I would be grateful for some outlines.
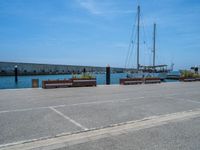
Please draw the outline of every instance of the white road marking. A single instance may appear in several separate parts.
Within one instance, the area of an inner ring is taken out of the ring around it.
[[[49,108],[64,118],[77,126],[84,130],[88,130],[89,129],[85,127],[79,123],[69,117],[65,115],[59,111],[52,107],[49,107]]]
[[[66,105],[54,106],[54,108],[63,107],[72,106],[87,105],[99,104],[110,103],[124,102],[138,99],[143,99],[146,97],[139,97],[134,99],[130,98],[115,100],[109,100],[103,101],[91,102],[87,102],[74,104]]]
[[[47,109],[50,107],[38,107],[36,108],[30,108],[22,109],[8,110],[0,111],[0,114],[5,113],[16,112],[20,112],[29,111],[43,109]]]
[[[0,111],[0,114],[4,113],[17,112],[29,111],[43,109],[48,109],[50,107],[56,108],[63,107],[73,106],[84,105],[101,104],[106,103],[124,102],[131,101],[139,99],[157,98],[162,97],[167,98],[171,97],[175,100],[176,99],[171,96],[177,96],[181,94],[168,94],[163,96],[162,95],[156,96],[139,97],[133,98],[120,99],[116,100],[107,100],[103,101],[89,102],[80,103],[70,104],[62,105],[58,105],[43,107],[30,108],[20,109],[10,110],[6,110]],[[199,103],[200,103],[200,102],[194,101],[192,102]],[[190,100],[191,102],[193,101],[191,100]]]
[[[190,102],[196,103],[200,104],[200,102],[198,101],[193,100],[189,99],[181,98],[167,97],[166,98],[174,100],[180,100]]]
[[[90,102],[78,103],[72,104],[62,105],[58,105],[52,106],[42,107],[30,108],[22,109],[8,110],[0,111],[0,114],[4,113],[17,112],[29,111],[43,109],[48,109],[50,107],[55,108],[66,107],[71,106],[86,105],[100,104],[107,103],[123,102],[134,100],[140,99],[144,99],[146,97],[139,97],[137,98],[128,98],[124,99],[112,100],[99,101],[95,102]]]
[[[200,117],[200,109],[196,109],[194,110],[186,111],[169,114],[157,116],[153,116],[145,118],[138,120],[112,125],[110,127],[102,128],[98,129],[98,128],[86,131],[87,132],[82,132],[71,134],[63,134],[59,136],[60,135],[50,138],[46,139],[46,138],[42,139],[34,140],[31,142],[30,140],[26,141],[17,142],[17,144],[15,143],[11,143],[4,145],[0,145],[1,150],[23,150],[38,149],[42,148],[44,150],[48,150],[55,146],[55,147],[60,148],[62,148],[67,145],[67,146],[71,146],[71,145],[83,143],[95,140],[101,139],[106,137],[115,136],[123,134],[128,134],[135,131],[146,129],[158,126],[160,126],[174,122],[182,121]]]

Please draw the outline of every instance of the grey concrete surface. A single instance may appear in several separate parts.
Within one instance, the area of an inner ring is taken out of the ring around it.
[[[45,137],[54,136],[61,133],[66,132],[78,131],[81,129],[67,120],[63,119],[62,117],[50,110],[46,109],[43,110],[35,110],[22,112],[8,113],[4,114],[0,114],[0,144],[2,144],[14,142],[21,141],[29,139],[36,139],[40,137]]]
[[[108,126],[111,124],[116,124],[129,121],[136,120],[147,117],[160,115],[173,113],[175,112],[179,112],[187,110],[191,110],[200,107],[200,104],[194,104],[190,102],[184,101],[178,101],[169,99],[167,98],[157,97],[155,98],[151,98],[145,99],[147,98],[136,99],[124,100],[120,102],[116,102],[96,104],[80,105],[63,107],[57,108],[59,111],[68,116],[74,119],[83,125],[89,127],[87,128],[92,128]]]
[[[64,147],[63,148],[59,148],[56,150],[112,150],[196,150],[200,149],[200,118],[196,118],[191,120],[176,123],[172,123],[164,125],[159,127],[155,127],[148,129],[141,130],[122,134],[123,135],[112,136],[96,140]]]
[[[174,113],[183,111],[194,110],[200,108],[200,82],[195,82],[193,83],[167,83],[148,85],[121,86],[117,85],[107,86],[101,86],[89,88],[50,89],[52,90],[34,89],[8,90],[0,90],[0,148],[6,145],[10,145],[26,141],[48,137],[53,137],[59,134],[87,130],[93,128],[98,128],[120,123],[141,119],[148,117]],[[179,122],[172,125],[174,130],[188,130],[185,136],[183,133],[183,142],[186,135],[190,141],[193,137],[190,135],[195,131],[186,128],[193,128],[193,124],[187,122],[184,129]],[[136,134],[140,135],[144,146],[148,143],[146,133],[152,133],[153,135],[155,130],[151,129],[149,132],[145,130],[139,133],[127,135],[127,142],[134,143],[129,141],[137,139]],[[99,141],[95,141],[97,146],[96,149],[101,148],[101,145],[105,139]],[[108,143],[104,145],[107,146],[111,149],[115,148],[115,144],[110,144],[108,139]],[[163,127],[159,127],[157,132],[158,135],[163,133]],[[194,123],[194,129],[199,120],[198,119],[190,121]],[[89,142],[83,145],[86,147],[84,149],[91,145],[96,145]],[[77,148],[81,145],[74,145],[70,149]],[[170,129],[169,136],[177,136],[172,134],[173,133]],[[136,145],[135,149],[140,148],[140,144]],[[164,148],[162,144],[160,149],[167,149],[171,147]],[[165,138],[160,141],[165,143]],[[109,138],[112,143],[112,137]],[[124,147],[124,149],[128,149],[128,147]]]

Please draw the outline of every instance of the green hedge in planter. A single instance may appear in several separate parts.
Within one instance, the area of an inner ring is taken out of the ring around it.
[[[88,73],[83,73],[82,75],[78,75],[74,74],[72,75],[72,79],[80,79],[78,78],[85,79],[91,79],[95,78],[95,77]]]
[[[185,70],[181,72],[181,77],[184,78],[200,78],[200,75],[198,74],[196,74],[190,71]]]

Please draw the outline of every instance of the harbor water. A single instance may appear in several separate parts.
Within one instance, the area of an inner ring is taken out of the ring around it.
[[[61,79],[59,80],[72,78],[72,75],[38,75],[36,76],[18,76],[18,80],[17,84],[15,81],[15,77],[13,76],[1,76],[0,79],[0,89],[7,89],[24,88],[31,88],[32,86],[32,79],[39,79],[39,87],[43,86],[42,85],[42,81],[45,80],[54,80]],[[125,78],[126,76],[126,74],[124,73],[118,73],[114,74],[111,74],[111,84],[119,84],[119,79],[121,78]],[[106,83],[106,74],[95,74],[92,76],[96,77],[98,86],[99,85],[102,85]]]
[[[43,86],[42,85],[42,81],[45,80],[54,80],[61,79],[59,80],[72,78],[72,75],[38,75],[36,76],[18,76],[18,80],[17,84],[15,81],[15,77],[13,76],[1,76],[0,79],[0,89],[10,89],[27,88],[31,88],[32,86],[32,79],[39,79],[39,87]],[[120,77],[121,78],[125,78],[127,77],[127,73],[114,73],[116,74],[111,74],[111,84],[119,84]],[[102,85],[106,84],[106,74],[93,74],[94,78],[95,76],[97,80],[97,85]],[[132,75],[133,77],[137,77],[139,75]],[[168,82],[172,82],[173,81],[167,80],[164,81]],[[159,76],[159,74],[154,74],[154,76]],[[162,74],[161,77],[163,76]]]

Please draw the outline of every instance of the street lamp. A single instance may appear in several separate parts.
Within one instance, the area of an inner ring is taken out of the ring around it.
[[[15,76],[15,81],[17,84],[18,80],[18,66],[16,64],[14,68]]]

